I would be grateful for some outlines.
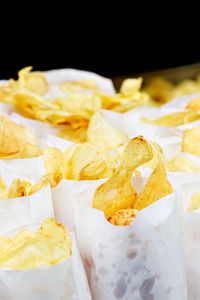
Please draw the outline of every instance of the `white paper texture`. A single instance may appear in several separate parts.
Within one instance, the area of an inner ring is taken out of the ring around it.
[[[177,212],[175,194],[172,194],[160,200],[139,212],[133,224],[127,227],[115,226],[109,223],[105,218],[103,213],[92,208],[85,204],[88,200],[87,190],[86,193],[81,192],[77,200],[77,204],[75,212],[76,226],[79,247],[86,269],[93,299],[98,300],[107,299],[111,300],[122,299],[130,299],[145,300],[149,299],[178,300],[187,299],[186,292],[185,272],[183,258],[183,253],[181,243],[180,226]]]
[[[200,190],[200,180],[195,179],[197,180],[191,183],[183,185],[180,190],[179,194],[179,202],[182,209],[181,213],[182,227],[183,244],[184,248],[185,260],[187,274],[188,296],[188,300],[200,300],[200,284],[199,286],[200,278],[200,258],[199,254],[200,244],[200,207],[194,211],[187,211],[187,209],[190,204],[190,199],[192,195]]]

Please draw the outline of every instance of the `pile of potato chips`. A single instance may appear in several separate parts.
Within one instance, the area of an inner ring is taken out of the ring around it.
[[[200,95],[195,96],[181,108],[165,112],[163,104],[172,101],[175,97],[200,92],[200,76],[195,80],[185,80],[175,86],[161,77],[152,78],[142,89],[142,78],[133,78],[127,79],[122,83],[119,93],[104,93],[95,80],[88,78],[77,80],[65,80],[54,84],[58,92],[58,96],[50,98],[52,85],[48,80],[45,72],[33,72],[31,67],[26,67],[18,72],[18,80],[10,79],[6,84],[0,85],[0,102],[6,110],[9,106],[8,112],[1,112],[0,121],[0,160],[5,160],[8,165],[11,160],[30,159],[36,157],[42,157],[46,174],[35,182],[18,176],[8,184],[4,178],[4,174],[0,174],[0,200],[10,201],[15,198],[27,197],[41,190],[49,185],[52,190],[65,180],[93,182],[104,178],[104,182],[95,190],[92,201],[92,207],[103,212],[107,220],[114,226],[130,226],[142,210],[175,191],[174,185],[170,180],[170,174],[187,174],[200,173],[200,164],[197,160],[200,156]],[[65,226],[57,223],[55,219],[46,218],[36,232],[23,228],[12,236],[0,236],[0,268],[10,268],[14,270],[20,270],[38,268],[59,263],[73,255],[70,236]],[[144,126],[148,132],[156,128],[161,136],[160,142],[146,139],[145,134],[137,136],[132,135],[125,129],[130,125],[125,122],[128,115],[139,120],[136,126]],[[163,142],[167,131],[169,135],[178,137],[181,141],[178,150],[172,154],[169,149],[173,143]],[[200,190],[192,196],[187,211],[194,211],[200,207]],[[160,105],[159,109],[155,107],[157,118],[142,113],[154,103]],[[139,191],[132,183],[132,178],[146,178],[145,183]],[[28,125],[31,119],[40,122],[41,130],[35,129]],[[55,141],[53,146],[48,143],[48,137],[53,134]],[[15,115],[21,115],[24,121],[23,125]],[[43,131],[45,124],[48,132]],[[148,171],[148,176],[142,174]],[[106,117],[106,113],[113,117]]]

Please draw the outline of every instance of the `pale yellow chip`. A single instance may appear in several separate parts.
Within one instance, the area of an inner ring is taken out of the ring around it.
[[[22,181],[19,179],[15,179],[12,183],[9,189],[8,194],[8,199],[16,198],[26,196],[28,196],[29,192],[31,188],[31,184],[30,182],[25,180],[23,181]]]
[[[48,84],[45,76],[44,73],[40,72],[30,72],[32,69],[32,67],[28,67],[21,69],[18,73],[18,78],[19,76],[18,83],[19,81],[19,86],[24,88],[28,90],[37,94],[41,95],[45,94],[48,90]]]
[[[3,180],[2,176],[0,174],[0,200],[4,200],[8,199],[8,189],[4,181]]]
[[[189,79],[185,80],[184,80],[179,83],[176,87],[175,92],[176,92],[176,96],[186,95],[194,93],[200,91],[200,85],[197,81]]]
[[[87,135],[87,141],[93,145],[102,149],[109,150],[107,151],[114,149],[120,145],[128,141],[128,138],[124,133],[113,127],[103,118],[99,112],[94,114],[90,121],[88,128]]]
[[[150,205],[160,199],[172,193],[173,193],[173,189],[167,178],[167,174],[166,170],[165,163],[160,153],[159,155],[159,159],[158,163],[156,167],[149,177],[147,182],[142,190],[138,196],[137,199],[136,203],[134,204],[134,208],[138,210],[141,210],[146,207]]]
[[[64,161],[63,174],[65,179],[78,180],[94,180],[106,178],[111,177],[117,165],[117,160],[105,152],[105,151],[95,147],[87,143],[77,144],[69,148],[64,154]]]
[[[54,219],[48,218],[44,220],[41,226],[38,230],[38,232],[42,234],[44,236],[49,238],[53,238],[53,239],[66,245],[66,246],[70,251],[71,252],[72,243],[71,242],[70,236],[65,226],[61,224],[58,224]]]
[[[120,93],[124,94],[128,94],[131,95],[129,94],[137,92],[141,89],[142,83],[142,78],[140,77],[138,78],[131,78],[124,80],[120,88]]]
[[[149,120],[145,118],[141,118],[141,119],[143,122],[159,126],[174,126],[174,127],[186,124],[192,122],[196,121],[196,120],[200,119],[200,115],[198,112],[192,111],[186,111],[182,112],[178,112],[163,116],[154,120]]]
[[[54,187],[62,180],[63,176],[62,172],[63,166],[63,154],[61,150],[54,148],[53,148],[47,147],[49,148],[45,148],[43,154],[44,159],[44,163],[51,185],[51,187]]]
[[[183,135],[182,144],[182,151],[186,153],[190,153],[200,157],[200,127],[196,127],[194,128],[188,129],[184,131]]]
[[[149,79],[145,86],[144,91],[148,93],[151,97],[153,99],[157,102],[161,103],[165,103],[169,101],[175,97],[174,89],[174,85],[168,81],[164,79],[165,78],[158,76],[156,76]]]
[[[75,129],[71,126],[69,125],[64,128],[66,129],[62,129],[59,134],[59,138],[60,137],[73,142],[76,143],[83,143],[87,141],[87,136],[88,124],[85,124],[85,125]]]
[[[111,224],[118,226],[129,226],[135,220],[137,212],[137,210],[132,208],[129,208],[125,209],[121,209],[116,212],[109,217],[108,220]]]
[[[199,208],[200,206],[200,191],[199,191],[195,193],[191,196],[191,200],[189,208],[188,206],[188,211],[193,211]]]
[[[48,175],[44,175],[39,181],[30,188],[28,195],[31,195],[39,191],[49,185],[49,179]]]
[[[148,161],[152,158],[152,148],[150,144],[142,137],[138,137],[131,140],[124,149],[122,158],[120,166],[116,170],[112,177],[110,178],[103,184],[96,189],[93,199],[93,207],[99,210],[104,211],[105,217],[107,218],[117,211],[121,209],[132,208],[137,198],[137,194],[133,187],[131,183],[131,178],[134,170],[142,164]]]
[[[18,124],[11,120],[7,117],[3,115],[1,115],[0,134],[0,156],[5,155],[9,155],[18,153],[20,151],[20,147],[24,144],[28,143],[34,145],[35,145],[35,137],[31,130],[23,126]]]
[[[74,114],[79,115],[89,120],[93,114],[101,109],[101,101],[99,97],[94,95],[90,95],[78,93],[73,93],[75,94],[72,94],[66,98],[55,98],[53,102],[54,103],[58,106],[60,110],[63,110]]]
[[[39,228],[37,232],[32,232],[28,230],[24,229],[19,232],[15,235],[13,239],[9,239],[4,237],[0,237],[0,246],[2,246],[0,250],[0,268],[10,268],[14,270],[18,270],[38,268],[59,263],[61,261],[70,257],[71,255],[71,248],[72,246],[69,234],[65,227],[63,225],[59,224],[53,219],[48,218],[44,220],[41,227]]]
[[[188,103],[186,107],[187,109],[191,109],[200,110],[200,96],[198,96],[198,97],[192,100]]]
[[[200,172],[200,170],[195,164],[193,161],[185,157],[181,156],[177,156],[168,161],[167,162],[166,166],[168,171],[173,172],[180,172],[195,173]]]
[[[78,81],[67,81],[60,84],[59,85],[60,90],[67,94],[84,91],[87,90],[97,91],[98,89],[98,88],[94,80],[88,79],[84,80]]]
[[[27,143],[20,146],[19,151],[19,152],[11,154],[0,154],[0,159],[19,159],[28,158],[37,157],[43,154],[42,150],[37,146],[33,145]]]

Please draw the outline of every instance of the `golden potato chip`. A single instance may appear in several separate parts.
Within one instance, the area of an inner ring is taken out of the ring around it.
[[[109,217],[108,220],[111,224],[118,226],[127,226],[131,224],[135,219],[136,218],[137,210],[132,208],[128,208],[126,209],[121,209],[116,212]]]
[[[140,136],[129,141],[129,142],[124,150],[120,165],[116,170],[112,177],[110,178],[103,184],[96,189],[93,199],[93,208],[104,211],[105,217],[107,218],[117,211],[121,209],[132,208],[137,198],[137,194],[133,187],[131,183],[131,178],[134,170],[139,166],[144,163],[148,161],[152,158],[152,147],[144,138]]]
[[[124,80],[120,88],[120,93],[125,94],[130,94],[136,92],[137,92],[141,89],[142,83],[142,78],[140,77],[138,78],[131,78]]]
[[[62,172],[63,164],[63,154],[61,150],[55,148],[51,148],[49,147],[44,149],[44,154],[43,152],[44,158],[44,164],[50,181],[51,187],[54,187],[62,180],[63,176]]]
[[[30,158],[39,156],[43,153],[41,149],[37,146],[29,144],[24,144],[20,146],[19,151],[19,152],[7,155],[5,154],[0,154],[0,159],[17,159]]]
[[[6,237],[4,237],[0,236],[0,261],[2,260],[3,256],[7,253],[8,249],[12,247],[14,243],[12,240]]]
[[[194,162],[187,158],[182,156],[177,156],[171,159],[172,160],[167,161],[167,165],[166,166],[168,171],[173,172],[182,172],[195,173],[200,172],[199,168],[196,166]]]
[[[6,185],[3,180],[2,176],[0,174],[0,200],[4,200],[8,199],[8,190]]]
[[[21,145],[28,143],[34,145],[35,145],[35,137],[31,130],[23,126],[16,123],[5,116],[1,114],[0,135],[0,156],[5,155],[9,155],[18,153],[20,149]]]
[[[86,79],[87,80],[75,81],[67,81],[60,84],[59,83],[59,87],[64,93],[68,94],[76,92],[79,92],[87,90],[94,90],[92,91],[98,90],[98,88],[94,80]]]
[[[108,123],[106,121],[101,115],[99,112],[94,114],[90,121],[88,128],[87,135],[87,141],[93,145],[102,149],[107,150],[111,150],[128,141],[128,137],[122,132],[115,128],[114,128]]]
[[[39,181],[30,188],[28,195],[31,195],[35,193],[49,185],[49,179],[48,175],[44,175]]]
[[[53,219],[48,218],[44,220],[41,227],[39,228],[37,232],[32,232],[28,230],[24,229],[17,233],[12,240],[4,237],[0,237],[0,244],[2,247],[0,250],[0,268],[10,268],[14,270],[19,270],[37,268],[50,265],[55,264],[71,256],[71,246],[72,246],[69,234],[66,229],[63,225],[59,224]]]
[[[193,211],[200,207],[200,191],[199,191],[195,193],[191,196],[191,202],[189,208],[188,206],[188,211]]]
[[[31,187],[31,183],[30,182],[25,180],[23,181],[22,181],[19,179],[15,179],[12,183],[9,189],[8,194],[8,199],[16,198],[26,196],[28,196],[29,191]]]
[[[38,233],[40,233],[44,236],[49,238],[53,238],[53,239],[66,245],[67,249],[69,249],[69,250],[71,254],[71,249],[72,245],[71,241],[70,236],[65,226],[61,224],[58,224],[54,219],[48,218],[44,220],[41,226],[38,230]]]
[[[160,199],[168,195],[169,194],[173,193],[173,189],[167,178],[166,168],[165,167],[165,163],[161,155],[161,154],[158,153],[159,157],[159,159],[158,163],[156,167],[149,177],[147,182],[142,190],[138,196],[135,205],[134,203],[134,208],[138,209],[136,210],[141,210],[146,207],[150,205]]]
[[[193,154],[200,157],[200,127],[196,127],[194,128],[188,129],[184,131],[183,135],[182,144],[182,151],[184,152]]]
[[[164,79],[165,78],[158,76],[154,76],[156,77],[151,77],[146,84],[144,88],[144,91],[148,93],[156,102],[165,103],[169,101],[175,97],[174,90],[174,85],[168,81]]]
[[[84,118],[89,120],[93,114],[101,109],[101,101],[99,97],[94,95],[83,94],[79,93],[76,93],[72,94],[66,98],[55,98],[53,102],[54,103],[59,106],[59,110],[63,110],[77,115],[83,116]]]
[[[70,125],[66,126],[65,125],[65,129],[61,130],[59,134],[59,137],[66,139],[75,143],[83,143],[87,141],[87,136],[88,124],[86,124],[78,128],[74,128],[71,126]]]
[[[159,126],[178,126],[186,124],[197,120],[200,119],[200,115],[198,112],[192,111],[185,111],[183,112],[178,112],[163,116],[154,120],[149,120],[145,118],[141,118],[141,119],[143,122]]]
[[[19,81],[19,86],[24,88],[30,91],[38,94],[41,95],[45,94],[48,90],[48,84],[45,77],[44,73],[40,72],[30,72],[32,69],[32,67],[25,67],[18,72],[18,78],[19,76],[18,83]]]
[[[186,107],[187,109],[191,109],[200,110],[200,96],[198,96],[198,97],[192,100],[188,103]]]
[[[200,91],[200,85],[197,81],[188,79],[186,80],[184,80],[179,83],[176,87],[175,92],[176,90],[176,95],[178,96],[182,95],[186,95],[194,93]]]
[[[66,250],[66,246],[54,240],[43,237],[39,237],[34,239],[25,241],[20,247],[10,252],[6,255],[4,255],[3,259],[0,263],[0,268],[10,268],[14,270],[21,270],[28,269],[39,268],[50,265],[59,263],[61,261],[68,258],[70,255]]]
[[[106,178],[110,177],[114,172],[117,165],[117,161],[111,156],[104,151],[91,145],[87,143],[77,144],[69,148],[64,154],[64,167],[63,174],[65,179],[78,180],[94,180]]]

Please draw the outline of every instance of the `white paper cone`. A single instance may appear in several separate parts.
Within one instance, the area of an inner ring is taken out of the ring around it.
[[[181,241],[179,219],[177,213],[175,194],[171,194],[139,212],[133,224],[127,227],[115,226],[109,223],[105,218],[103,213],[83,204],[78,203],[76,207],[76,225],[79,247],[86,269],[93,299],[98,300],[107,299],[111,300],[122,299],[147,300],[145,299],[180,300],[187,299],[186,290],[185,271]],[[82,203],[87,198],[80,194],[76,201]]]
[[[5,300],[17,300],[15,299],[25,300],[92,300],[91,297],[85,273],[81,259],[77,248],[75,239],[72,237],[72,256],[68,259],[54,265],[41,268],[15,271],[8,269],[0,269],[0,299]]]
[[[193,183],[183,185],[180,190],[179,195],[179,202],[182,208],[181,218],[182,222],[182,231],[185,260],[187,274],[188,296],[188,300],[200,300],[200,287],[199,283],[200,279],[200,258],[199,254],[200,244],[200,207],[194,211],[186,211],[190,203],[192,195],[200,190],[200,179],[198,182],[196,178],[196,181],[192,182]]]
[[[55,216],[58,222],[60,222],[66,226],[69,230],[74,230],[75,225],[74,216],[74,203],[76,200],[77,196],[81,193],[85,194],[86,192],[89,200],[97,187],[104,182],[105,182],[105,179],[100,180],[88,181],[82,181],[66,180],[64,179],[54,188],[51,189],[52,193],[53,204],[54,208]]]
[[[0,173],[3,178],[8,185],[10,185],[13,180],[17,178],[30,180],[35,183],[43,176],[47,173],[46,172],[43,161],[43,156],[39,156],[39,157],[20,159],[3,160],[2,158],[0,161]]]

